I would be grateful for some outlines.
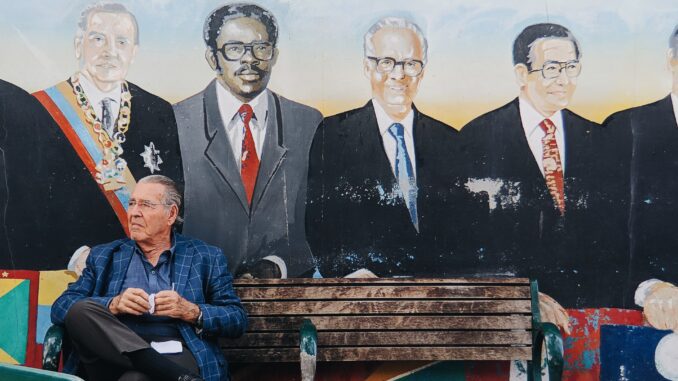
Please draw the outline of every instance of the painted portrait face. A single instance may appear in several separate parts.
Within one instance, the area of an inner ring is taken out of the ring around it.
[[[258,20],[246,17],[229,20],[223,24],[216,42],[219,52],[213,53],[209,47],[205,55],[210,66],[217,72],[218,81],[237,98],[244,102],[248,102],[264,91],[269,81],[271,72],[277,57],[277,49],[272,45],[264,24]]]
[[[567,107],[574,93],[577,83],[577,76],[568,76],[567,71],[564,67],[555,78],[544,78],[544,74],[539,69],[543,68],[545,63],[563,63],[576,61],[577,57],[574,43],[570,40],[559,38],[549,38],[538,40],[531,47],[531,64],[533,71],[529,73],[524,65],[517,65],[518,76],[521,83],[521,92],[538,112],[547,117]]]
[[[80,61],[80,72],[86,76],[101,90],[107,91],[114,85],[125,79],[130,65],[134,59],[137,49],[135,42],[135,35],[136,31],[131,16],[125,13],[95,12],[89,16],[86,29],[82,38],[75,38],[76,56]]]
[[[166,237],[170,232],[177,215],[176,206],[168,207],[163,203],[165,189],[163,185],[151,183],[141,183],[137,184],[130,198],[130,202],[136,204],[133,206],[130,205],[127,212],[128,216],[128,224],[131,238],[136,241],[141,243],[152,242],[160,237]]]
[[[417,92],[419,84],[424,74],[423,68],[419,75],[411,76],[406,74],[405,64],[396,64],[389,73],[379,69],[378,63],[373,59],[366,58],[364,64],[365,75],[369,78],[373,97],[396,122],[402,120],[412,108],[412,104]],[[398,62],[413,60],[423,61],[423,47],[415,32],[409,29],[385,27],[379,30],[373,35],[372,40],[374,48],[374,57],[379,58],[389,57]]]

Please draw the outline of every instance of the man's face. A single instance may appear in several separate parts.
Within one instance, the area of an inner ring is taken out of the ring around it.
[[[378,71],[376,63],[372,60],[366,58],[364,65],[365,74],[370,80],[373,98],[377,100],[387,113],[398,121],[411,110],[413,101],[424,72],[415,77],[405,75],[403,65],[396,65],[390,73],[382,73]],[[408,29],[387,27],[379,30],[373,35],[372,40],[374,48],[374,56],[379,58],[390,57],[398,61],[409,59],[424,61],[423,48],[415,32]]]
[[[667,60],[669,68],[672,73],[673,83],[672,88],[672,92],[678,96],[678,51],[676,51],[676,47],[668,50],[667,55]]]
[[[227,60],[221,52],[214,52],[208,47],[206,54],[207,61],[217,74],[218,81],[237,98],[244,102],[248,102],[264,91],[270,78],[271,71],[277,57],[277,49],[274,49],[272,58],[268,60],[257,59],[249,48],[241,58],[235,61]],[[246,44],[267,42],[271,43],[265,25],[260,21],[246,17],[229,20],[223,24],[216,42],[218,50],[228,43],[241,43]]]
[[[76,56],[80,61],[80,71],[94,82],[96,86],[103,90],[124,80],[137,51],[137,46],[135,42],[135,28],[131,16],[124,13],[96,12],[89,16],[86,29],[82,39],[75,38]]]
[[[572,41],[560,38],[546,38],[533,43],[531,50],[531,66],[534,71],[529,74],[524,65],[519,65],[522,69],[519,74],[519,79],[522,93],[538,112],[547,117],[567,107],[576,89],[577,77],[569,78],[563,69],[556,78],[546,79],[538,69],[542,68],[545,62],[567,62],[577,60],[575,47]]]
[[[168,238],[171,232],[171,228],[176,218],[176,206],[169,207],[163,204],[165,188],[162,184],[145,183],[137,184],[131,196],[130,201],[134,201],[136,205],[128,207],[128,224],[131,238],[137,242],[146,243]],[[152,206],[143,204],[153,204]]]

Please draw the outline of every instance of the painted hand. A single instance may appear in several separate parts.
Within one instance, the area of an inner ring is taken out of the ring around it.
[[[373,278],[377,278],[379,277],[369,270],[364,268],[355,271],[345,276],[344,278],[353,278],[362,279]]]
[[[661,282],[653,285],[644,303],[644,314],[649,324],[655,328],[660,329],[670,329],[674,331],[678,331],[678,288],[670,283],[665,282]]]
[[[149,301],[149,296],[143,289],[133,288],[128,288],[112,300],[109,306],[109,310],[115,315],[122,314],[141,315],[149,311],[150,307]]]
[[[540,292],[539,295],[539,308],[542,322],[549,322],[554,324],[564,331],[568,335],[571,333],[569,325],[569,316],[564,308],[559,303],[549,296]]]
[[[155,297],[155,315],[160,316],[166,316],[183,320],[190,323],[195,323],[199,316],[200,312],[199,307],[180,296],[176,291],[165,290],[157,293]]]

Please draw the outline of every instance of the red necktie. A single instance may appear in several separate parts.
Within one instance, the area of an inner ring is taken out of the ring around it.
[[[562,164],[558,147],[555,135],[556,128],[550,119],[545,119],[539,125],[545,134],[542,140],[543,151],[542,162],[547,188],[562,216],[565,212],[564,184]]]
[[[238,112],[244,124],[244,134],[242,142],[241,161],[241,176],[247,197],[248,203],[251,206],[254,189],[260,164],[250,126],[250,122],[253,115],[253,111],[250,105],[244,104],[239,108]]]

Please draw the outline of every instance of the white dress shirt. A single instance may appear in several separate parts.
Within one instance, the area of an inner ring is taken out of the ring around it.
[[[672,103],[674,114],[676,121],[677,125],[678,123],[678,96],[674,93],[672,93],[671,96]]]
[[[237,164],[241,163],[242,142],[245,135],[244,123],[237,111],[244,104],[234,96],[218,82],[216,86],[218,105],[221,116]],[[255,145],[257,156],[261,162],[263,151],[262,153],[266,132],[266,127],[268,115],[268,88],[247,103],[252,107],[254,114],[250,122],[250,127]]]
[[[102,101],[106,98],[110,98],[111,113],[112,121],[115,124],[117,120],[119,112],[121,100],[121,86],[117,86],[109,92],[104,92],[100,90],[85,76],[78,73],[79,81],[86,96],[93,109],[98,120],[102,121],[102,112],[103,108]]]
[[[412,165],[413,175],[416,179],[416,162],[414,145],[413,130],[414,113],[412,109],[401,122],[394,122],[377,101],[372,98],[372,103],[375,111],[376,117],[384,148],[395,177],[395,168],[397,141],[389,132],[390,126],[394,123],[401,123],[404,127],[404,138],[407,151]]]
[[[542,162],[543,158],[543,149],[542,138],[546,135],[539,125],[546,118],[534,109],[530,103],[521,97],[519,97],[519,106],[522,125],[530,148],[543,176],[544,170]],[[556,130],[555,136],[564,173],[566,169],[564,127],[562,115],[562,111],[559,111],[548,117],[555,126]]]

